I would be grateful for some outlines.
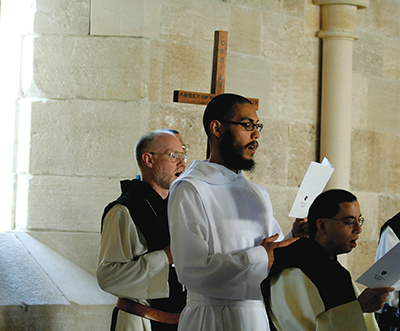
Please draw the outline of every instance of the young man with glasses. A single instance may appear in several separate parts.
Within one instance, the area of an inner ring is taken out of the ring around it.
[[[207,331],[268,331],[268,322],[262,299],[260,285],[273,262],[273,248],[288,245],[296,239],[292,239],[285,241],[280,227],[274,218],[271,202],[268,194],[262,186],[252,183],[244,177],[242,170],[252,170],[255,165],[254,156],[258,147],[258,138],[263,127],[259,120],[255,109],[248,99],[234,94],[223,94],[215,97],[206,107],[203,122],[210,144],[210,158],[205,161],[194,160],[183,174],[172,185],[168,209],[171,234],[171,248],[179,279],[188,291],[188,301],[179,321],[179,330],[186,331],[200,330]]]
[[[274,328],[282,330],[379,330],[372,313],[382,307],[386,297],[393,288],[385,288],[365,289],[360,295],[356,286],[352,281],[350,273],[338,262],[337,255],[350,253],[357,245],[364,221],[358,201],[352,193],[344,190],[328,190],[317,197],[310,207],[308,215],[309,238],[304,238],[299,240],[291,246],[275,250],[275,261],[268,277],[262,284],[262,289],[270,318]]]
[[[121,181],[122,195],[106,207],[102,219],[102,230],[97,277],[100,288],[120,298],[113,313],[111,330],[138,331],[176,330],[180,313],[186,301],[186,295],[181,284],[178,283],[170,249],[170,240],[167,217],[167,200],[171,183],[180,176],[185,169],[187,157],[183,142],[169,130],[156,130],[142,137],[137,143],[135,153],[142,180]]]

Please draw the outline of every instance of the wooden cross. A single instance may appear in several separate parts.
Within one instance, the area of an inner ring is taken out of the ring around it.
[[[173,101],[176,102],[203,105],[207,105],[216,95],[224,93],[225,85],[226,61],[227,55],[228,31],[215,31],[214,40],[214,47],[213,64],[211,86],[211,93],[191,92],[190,91],[174,90],[174,96]],[[259,100],[248,98],[249,101],[254,105],[256,110],[258,109]]]

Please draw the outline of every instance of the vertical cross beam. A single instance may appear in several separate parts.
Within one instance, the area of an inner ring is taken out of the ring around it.
[[[201,105],[207,105],[216,95],[224,93],[225,87],[225,80],[227,56],[228,35],[228,31],[215,31],[214,38],[214,44],[213,65],[211,81],[211,93],[192,92],[190,91],[174,90],[173,102],[196,104]],[[259,99],[248,98],[252,103],[257,110],[258,108]]]

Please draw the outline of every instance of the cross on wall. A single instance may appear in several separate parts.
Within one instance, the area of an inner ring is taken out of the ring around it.
[[[213,63],[211,85],[211,93],[194,92],[179,90],[174,90],[173,102],[196,104],[201,105],[207,105],[216,95],[224,93],[225,87],[225,83],[226,63],[227,55],[228,33],[227,31],[215,31],[214,38],[214,46]],[[257,111],[259,102],[259,99],[248,98],[252,103]]]

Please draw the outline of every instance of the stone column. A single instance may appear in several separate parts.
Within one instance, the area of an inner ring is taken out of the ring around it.
[[[352,92],[352,63],[353,43],[358,37],[354,30],[356,9],[368,8],[369,0],[314,0],[314,4],[321,6],[321,30],[316,35],[323,40],[321,106],[321,121],[320,152],[321,159],[326,156],[336,169],[326,188],[339,188],[348,189],[350,184],[351,156],[351,124],[352,114],[351,110]]]

